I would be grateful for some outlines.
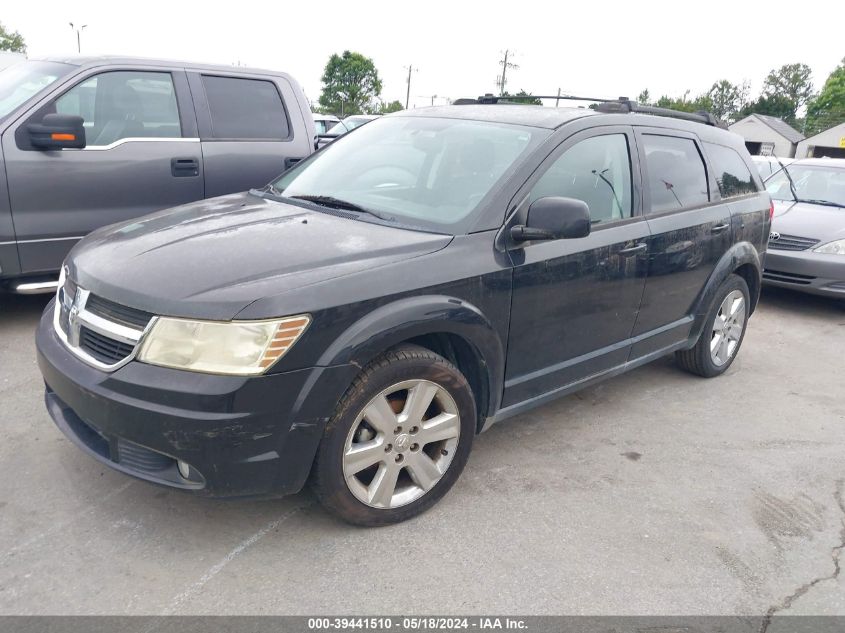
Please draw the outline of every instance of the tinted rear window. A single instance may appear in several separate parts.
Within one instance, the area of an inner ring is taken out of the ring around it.
[[[213,137],[220,139],[286,139],[289,135],[289,126],[281,97],[276,86],[271,81],[211,76],[202,76],[210,111]]]
[[[709,196],[705,166],[695,143],[692,139],[646,134],[643,139],[647,171],[647,183],[651,196],[651,212],[660,212],[692,207],[707,203]]]
[[[706,151],[709,157],[722,198],[730,198],[754,193],[758,190],[753,180],[751,173],[742,157],[734,150],[728,147],[709,143],[705,143]]]

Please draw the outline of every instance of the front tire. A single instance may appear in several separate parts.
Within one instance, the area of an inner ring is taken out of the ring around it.
[[[325,430],[312,471],[312,486],[320,502],[330,511],[350,523],[365,526],[381,526],[406,520],[430,508],[453,486],[467,462],[476,428],[476,410],[472,391],[462,373],[444,358],[422,347],[404,345],[382,355],[363,370],[343,397]]]
[[[727,371],[738,353],[746,331],[750,308],[750,295],[747,284],[743,278],[732,273],[721,285],[706,317],[704,327],[695,346],[690,349],[676,352],[676,361],[680,367],[689,372],[707,378],[718,376]]]

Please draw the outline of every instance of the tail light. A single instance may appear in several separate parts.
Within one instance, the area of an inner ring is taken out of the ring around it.
[[[773,201],[770,201],[769,218],[771,223],[772,219],[773,221],[774,209],[774,205]]]

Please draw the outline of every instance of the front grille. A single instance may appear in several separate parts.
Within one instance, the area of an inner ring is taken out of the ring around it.
[[[86,305],[86,309],[90,312],[108,320],[125,326],[143,330],[147,326],[153,315],[147,312],[124,306],[92,294],[88,298]]]
[[[819,240],[790,235],[780,234],[779,239],[770,239],[768,245],[768,249],[795,251],[807,250],[819,243]]]
[[[110,338],[83,326],[80,331],[80,347],[93,358],[102,363],[111,365],[119,362],[127,358],[133,351],[133,346]]]
[[[763,270],[763,278],[768,280],[803,285],[809,285],[816,277],[808,275],[804,275],[779,271],[767,269]]]

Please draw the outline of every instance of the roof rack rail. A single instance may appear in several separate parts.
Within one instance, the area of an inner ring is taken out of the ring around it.
[[[593,102],[598,104],[594,109],[599,112],[606,113],[639,113],[674,118],[696,122],[720,128],[727,129],[727,124],[709,112],[702,110],[694,113],[641,104],[626,97],[611,99],[573,96],[569,95],[518,95],[496,96],[489,93],[475,99],[467,98],[455,100],[453,105],[488,104],[516,104],[520,101],[540,99],[549,99]]]

